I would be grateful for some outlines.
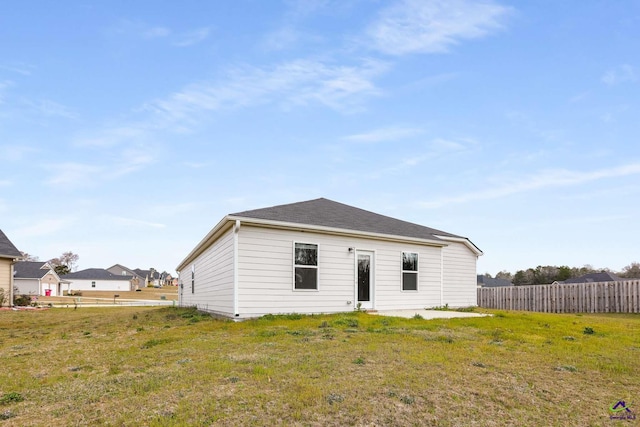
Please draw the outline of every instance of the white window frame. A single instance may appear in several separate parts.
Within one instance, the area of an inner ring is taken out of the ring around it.
[[[192,264],[191,269],[191,293],[194,294],[195,294],[195,264]]]
[[[320,288],[319,264],[320,262],[320,246],[318,243],[306,241],[294,241],[292,247],[293,250],[291,259],[292,261],[292,290],[295,292],[318,292]],[[316,260],[317,264],[316,266],[302,265],[297,265],[295,262],[295,252],[296,244],[311,245],[315,245],[317,253],[316,254]],[[302,289],[296,288],[296,268],[307,268],[316,270],[316,289]]]
[[[419,273],[420,259],[420,255],[418,251],[410,250],[402,250],[400,256],[400,288],[401,292],[412,292],[414,293],[419,291]],[[417,270],[404,270],[404,265],[403,260],[404,254],[415,254],[417,258]],[[404,289],[404,273],[410,273],[416,275],[416,290],[410,289]]]

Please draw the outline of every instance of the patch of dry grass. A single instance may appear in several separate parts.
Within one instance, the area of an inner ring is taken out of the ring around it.
[[[240,323],[212,319],[191,310],[170,308],[77,309],[41,312],[0,312],[0,356],[4,363],[0,376],[0,398],[15,392],[0,407],[0,414],[9,413],[3,425],[238,425],[429,425],[446,426],[469,425],[493,426],[514,425],[609,425],[608,405],[620,399],[636,403],[640,394],[640,317],[631,315],[559,315],[524,313],[506,313],[484,318],[433,320],[389,318],[358,313],[327,316],[272,316]]]

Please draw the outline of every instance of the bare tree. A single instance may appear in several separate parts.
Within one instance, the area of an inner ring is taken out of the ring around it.
[[[21,256],[21,260],[24,261],[39,261],[39,257],[31,255],[25,252],[21,251],[20,250]]]
[[[54,268],[57,274],[62,275],[67,274],[73,271],[77,268],[77,263],[79,259],[79,255],[75,254],[70,251],[65,252],[59,257],[49,260],[49,262]]]

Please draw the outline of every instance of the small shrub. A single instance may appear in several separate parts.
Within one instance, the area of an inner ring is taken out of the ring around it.
[[[31,303],[31,298],[27,295],[14,295],[14,305],[17,306],[21,306],[25,307],[30,305]]]
[[[589,327],[585,327],[583,331],[583,334],[588,335],[593,335],[595,332],[593,328]]]
[[[143,344],[141,348],[143,349],[147,349],[158,345],[163,344],[169,341],[168,339],[150,339]]]
[[[576,339],[575,337],[571,336],[563,336],[562,339],[568,341],[575,341]]]
[[[555,368],[556,371],[575,372],[577,372],[578,369],[575,366],[571,365],[560,365]]]
[[[415,403],[415,398],[409,395],[403,395],[400,399],[401,402],[406,404],[409,405]]]
[[[423,316],[422,316],[418,313],[416,313],[413,317],[413,319],[419,320],[423,320],[424,319]]]
[[[480,362],[472,362],[471,365],[477,367],[482,368],[486,368],[486,365],[484,363]]]
[[[6,405],[7,404],[11,403],[15,403],[24,401],[24,397],[19,393],[15,392],[5,393],[1,398],[0,396],[0,404]]]
[[[16,416],[12,411],[8,410],[1,412],[0,413],[0,421],[5,420],[12,418]]]
[[[344,396],[340,394],[334,393],[330,393],[327,397],[326,399],[329,404],[340,403],[344,401]]]
[[[431,309],[431,310],[442,311],[447,311],[449,310],[449,306],[448,303],[442,306],[436,306],[432,308]]]
[[[365,360],[361,357],[357,357],[353,362],[355,364],[359,365],[363,365],[365,364]]]
[[[329,327],[329,323],[327,321],[323,321],[319,326],[319,328],[327,328]]]
[[[232,383],[236,383],[240,381],[240,378],[236,376],[231,376],[233,377],[228,377],[227,380]]]

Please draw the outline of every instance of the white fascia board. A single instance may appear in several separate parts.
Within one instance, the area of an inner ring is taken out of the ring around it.
[[[436,235],[438,238],[446,241],[457,242],[465,244],[470,250],[476,254],[476,256],[482,256],[483,252],[474,244],[467,238]]]
[[[194,248],[183,260],[176,268],[176,271],[180,271],[188,264],[208,248],[226,229],[231,227],[235,220],[236,219],[231,220],[231,217],[225,216]]]
[[[378,233],[330,227],[296,223],[251,218],[245,217],[227,216],[227,220],[240,220],[243,224],[260,226],[270,228],[276,228],[292,230],[312,231],[320,233],[356,237],[371,238],[381,240],[412,243],[440,247],[449,246],[445,241],[418,238]]]

